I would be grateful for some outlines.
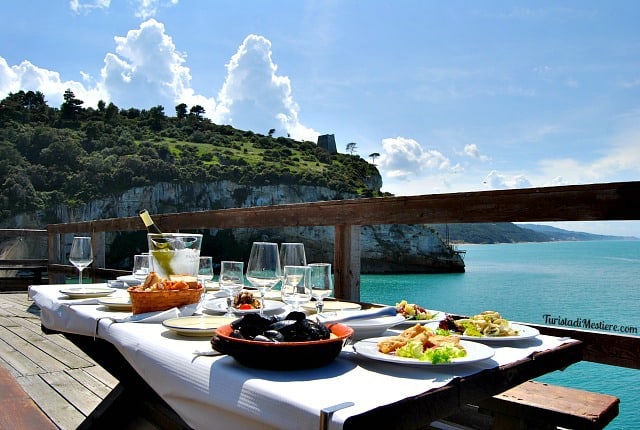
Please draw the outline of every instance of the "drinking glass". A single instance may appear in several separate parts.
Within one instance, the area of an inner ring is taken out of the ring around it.
[[[89,266],[93,261],[93,254],[90,237],[74,237],[71,247],[69,256],[69,260],[79,271],[79,284],[82,284],[82,272],[84,268]]]
[[[309,268],[306,266],[294,266],[286,265],[284,268],[283,282],[281,290],[281,297],[284,303],[290,305],[292,311],[298,311],[301,304],[309,302],[311,299],[311,291],[309,285]]]
[[[138,254],[134,256],[134,262],[132,274],[139,282],[144,282],[146,278],[149,273],[149,254]]]
[[[333,294],[333,283],[331,271],[331,264],[327,263],[312,263],[308,265],[309,271],[309,286],[311,290],[311,295],[316,301],[316,309],[317,313],[322,313],[324,305],[323,299]]]
[[[224,317],[234,318],[235,316],[233,306],[234,297],[241,291],[244,285],[243,275],[244,273],[244,263],[237,261],[222,261],[219,279],[220,290],[227,292],[227,311]]]
[[[282,243],[280,246],[280,264],[284,270],[284,266],[306,266],[307,262],[306,261],[305,249],[303,243]]]
[[[281,270],[278,247],[277,243],[265,242],[254,242],[252,246],[246,272],[246,277],[250,284],[259,291],[261,300],[260,315],[264,315],[264,297],[267,291],[277,284],[281,278]]]
[[[199,282],[204,289],[206,286],[206,282],[212,280],[214,275],[212,257],[208,256],[200,256],[199,259],[199,265],[197,277]]]

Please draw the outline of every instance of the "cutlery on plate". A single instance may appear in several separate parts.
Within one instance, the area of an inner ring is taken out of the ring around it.
[[[395,307],[391,306],[361,311],[347,311],[342,313],[342,316],[336,312],[317,314],[316,317],[318,322],[325,323],[334,323],[350,321],[362,319],[370,319],[388,316],[393,316],[397,315]]]

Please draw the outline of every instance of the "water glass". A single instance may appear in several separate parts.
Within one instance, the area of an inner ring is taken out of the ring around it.
[[[298,311],[301,304],[308,303],[311,299],[311,291],[309,285],[309,268],[306,266],[294,266],[286,265],[284,268],[283,283],[281,289],[281,297],[283,302],[291,306],[291,311]]]
[[[214,275],[212,257],[208,256],[201,256],[199,259],[199,267],[197,277],[200,284],[205,288],[206,286],[206,282],[212,280]]]
[[[311,290],[311,295],[316,301],[316,309],[317,313],[322,313],[324,305],[323,299],[332,295],[333,293],[333,281],[331,271],[331,264],[327,263],[312,263],[308,265],[309,271],[309,286]]]
[[[220,290],[227,292],[227,311],[224,317],[234,318],[233,305],[234,297],[241,291],[244,285],[244,263],[237,261],[222,261],[219,279]]]
[[[281,273],[282,269],[280,264],[278,247],[277,243],[265,242],[254,242],[252,246],[246,272],[246,277],[250,284],[259,291],[261,300],[260,315],[264,315],[264,297],[267,291],[277,284],[281,279]]]
[[[71,247],[69,257],[69,261],[79,270],[79,284],[82,284],[82,273],[83,269],[89,266],[93,261],[93,254],[91,242],[91,237],[74,237]]]
[[[149,258],[150,258],[148,254],[138,254],[134,256],[134,262],[132,274],[138,281],[143,282],[146,278],[149,273]]]

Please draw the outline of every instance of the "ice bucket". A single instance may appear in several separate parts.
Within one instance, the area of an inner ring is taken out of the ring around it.
[[[167,278],[173,281],[183,280],[196,282],[199,264],[199,259],[202,240],[202,234],[180,233],[163,233],[161,234],[148,234],[148,244],[151,257],[149,263],[151,272],[155,272],[162,278]]]

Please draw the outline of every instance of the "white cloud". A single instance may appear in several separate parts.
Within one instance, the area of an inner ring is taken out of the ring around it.
[[[464,152],[467,156],[484,161],[489,160],[489,157],[482,154],[480,152],[476,144],[467,144],[464,148]]]
[[[382,151],[377,164],[383,175],[392,178],[409,178],[420,174],[425,171],[453,172],[460,169],[460,165],[452,166],[450,160],[437,150],[423,150],[422,146],[415,140],[402,137],[388,138],[382,140]]]
[[[293,99],[289,77],[277,75],[277,67],[272,58],[271,42],[262,36],[252,34],[246,37],[226,66],[227,76],[218,96],[219,102],[217,115],[220,121],[228,122],[241,129],[250,129],[264,134],[274,127],[278,135],[284,130],[294,138],[315,141],[319,133],[301,124],[298,118],[299,108]]]
[[[72,11],[76,13],[85,13],[89,12],[93,9],[105,9],[109,8],[111,0],[96,0],[90,1],[70,0],[69,4]]]
[[[527,188],[532,187],[531,182],[523,175],[513,175],[509,176],[505,175],[494,170],[489,173],[485,179],[485,184],[491,189],[508,189]]]
[[[247,36],[227,65],[227,76],[219,92],[220,103],[216,103],[214,98],[199,93],[192,87],[190,70],[186,65],[186,55],[177,49],[171,37],[166,33],[164,25],[154,19],[149,19],[123,36],[115,36],[115,52],[106,53],[100,75],[97,79],[81,70],[82,82],[62,80],[59,73],[35,66],[27,61],[15,66],[9,66],[4,58],[0,57],[0,97],[21,90],[31,90],[43,92],[52,106],[61,105],[63,92],[69,87],[77,98],[85,102],[84,107],[95,107],[100,100],[113,103],[121,108],[133,107],[146,109],[159,105],[164,106],[166,115],[173,115],[175,105],[185,102],[188,106],[201,105],[205,110],[205,116],[217,123],[231,124],[238,128],[266,134],[272,128],[276,128],[276,135],[289,135],[293,138],[315,142],[319,133],[301,123],[299,119],[299,108],[292,96],[291,83],[288,77],[277,74],[277,66],[272,59],[271,41],[255,34]]]
[[[171,5],[176,5],[178,2],[178,0],[163,1],[159,0],[137,0],[138,6],[135,16],[145,20],[156,15],[157,11],[159,7],[165,7]]]
[[[211,98],[195,95],[190,85],[191,77],[189,68],[185,66],[186,55],[178,51],[171,37],[166,34],[164,25],[153,18],[142,23],[138,29],[130,30],[124,37],[118,36],[114,37],[116,44],[115,53],[109,53],[105,56],[104,65],[101,71],[102,84],[115,104],[124,108],[132,107],[147,108],[157,105],[163,105],[168,115],[177,102],[200,104],[209,115],[215,112],[215,101]]]
[[[179,0],[131,0],[131,3],[135,4],[136,6],[135,16],[144,20],[155,16],[159,7],[166,7],[178,4]],[[76,13],[88,13],[94,9],[109,9],[112,0],[94,0],[90,1],[70,0],[69,4],[72,11]]]

